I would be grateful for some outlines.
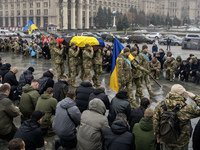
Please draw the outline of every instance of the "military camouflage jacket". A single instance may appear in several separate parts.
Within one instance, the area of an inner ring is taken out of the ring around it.
[[[120,54],[118,58],[118,82],[121,83],[131,82],[132,80],[132,71],[130,59],[125,57],[124,54]],[[127,61],[127,60],[130,62],[130,65]]]
[[[145,53],[141,52],[138,56],[140,63],[143,67],[149,71],[150,70],[150,66],[148,61],[144,55],[143,55]],[[146,55],[149,59],[151,55],[147,52],[145,55]],[[143,53],[143,54],[142,54],[142,53]]]
[[[175,61],[168,62],[167,59],[164,63],[163,67],[166,71],[166,69],[171,69],[169,70],[173,69],[171,70],[176,70],[177,67]]]
[[[179,68],[182,62],[182,60],[180,61],[175,60],[176,68]]]
[[[161,65],[159,61],[157,59],[155,63],[154,64],[151,60],[150,65],[150,69],[151,71],[159,69],[161,69]]]
[[[199,96],[195,96],[193,99],[197,105],[197,106],[188,105],[184,106],[185,104],[186,99],[184,97],[173,92],[169,92],[166,97],[165,102],[166,105],[168,110],[174,110],[176,107],[178,105],[184,108],[180,109],[177,113],[177,117],[178,115],[181,131],[181,133],[178,139],[173,144],[169,144],[169,146],[174,147],[183,147],[189,144],[190,136],[190,130],[189,123],[190,119],[195,118],[200,116],[200,110],[198,106],[200,106],[200,98]],[[157,105],[154,111],[153,119],[154,131],[157,138],[160,138],[160,123],[161,115],[163,112],[164,111],[162,110],[161,103]]]
[[[78,55],[80,51],[81,50],[78,51],[77,49],[69,48],[69,55],[68,53],[69,57],[69,64],[72,65],[78,65]]]
[[[83,63],[83,67],[86,68],[91,68],[92,66],[92,60],[94,53],[95,52],[89,49],[84,49],[82,53]]]
[[[94,52],[93,61],[93,65],[102,65],[102,58],[104,54],[105,56],[105,52],[103,50],[99,49],[95,51]]]
[[[28,45],[24,45],[26,46],[23,46],[23,51],[30,51],[30,47]]]
[[[19,50],[20,48],[19,44],[16,42],[14,42],[14,44],[12,48],[16,49],[14,50]]]
[[[136,62],[139,61],[138,56],[131,54],[129,55],[134,55],[132,56],[136,58],[131,61],[132,69],[132,74],[133,78],[138,78],[142,76],[142,70],[145,69]]]
[[[56,43],[58,43],[54,40],[56,39],[51,39],[51,41],[49,43],[49,48],[50,50],[54,48],[55,46],[56,48]]]
[[[54,52],[54,59],[56,64],[60,64],[64,63],[64,60],[62,56],[63,54],[64,48],[60,49],[59,47],[55,47],[53,48]]]

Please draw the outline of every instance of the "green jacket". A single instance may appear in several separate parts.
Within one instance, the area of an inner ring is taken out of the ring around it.
[[[52,115],[55,115],[55,112],[57,104],[57,100],[51,96],[51,95],[46,92],[45,91],[38,100],[38,102],[37,102],[35,110],[39,110],[45,112],[45,114],[42,119],[42,121],[40,127],[41,129],[48,128],[52,122],[51,123],[51,119]]]
[[[143,70],[145,69],[136,62],[139,61],[138,56],[136,55],[131,54],[129,54],[134,56],[132,57],[136,58],[131,61],[132,69],[132,74],[133,78],[140,78],[142,75],[142,70]]]
[[[154,134],[153,126],[153,122],[152,119],[146,118],[142,118],[139,123],[137,123],[135,124],[133,129],[133,133],[135,137],[135,142],[136,150],[156,150],[156,144],[157,140]]]
[[[34,110],[35,110],[35,108],[37,101],[40,96],[40,95],[36,89],[34,89],[31,85],[27,84],[22,88],[22,93],[20,102],[19,106],[21,113],[25,116],[29,118]]]
[[[63,54],[64,49],[63,48],[61,49],[57,47],[55,47],[53,48],[54,54],[55,64],[60,64],[64,63],[64,60],[62,56]]]
[[[168,62],[167,59],[164,63],[163,68],[165,69],[169,69],[175,71],[177,67],[177,63],[176,65],[175,61]]]
[[[83,67],[87,69],[90,69],[92,66],[92,60],[94,53],[95,52],[89,49],[84,49],[82,53],[83,63]]]
[[[79,61],[78,57],[80,50],[78,51],[77,49],[69,48],[69,61],[70,63],[69,64],[71,68],[78,65],[78,59]]]
[[[178,116],[181,129],[181,133],[178,139],[173,144],[169,144],[169,146],[174,147],[183,147],[189,144],[190,137],[190,133],[189,128],[190,130],[189,123],[190,119],[192,119],[200,116],[200,110],[198,106],[200,106],[200,98],[199,96],[195,96],[193,99],[197,106],[187,105],[184,107],[186,99],[184,97],[173,92],[169,92],[166,97],[165,101],[166,107],[167,105],[168,110],[174,110],[176,107],[178,105],[183,108],[177,112],[177,116]],[[162,110],[161,103],[157,105],[154,111],[153,121],[155,134],[157,138],[160,138],[160,133],[159,135],[160,127],[160,119],[161,115],[163,112],[164,111]]]
[[[99,49],[94,51],[93,61],[93,65],[102,65],[102,58],[105,54],[105,52],[103,50]]]
[[[150,62],[148,62],[148,61],[144,55],[142,54],[144,54],[149,58],[150,58],[150,55],[147,51],[147,53],[141,52],[138,56],[140,63],[143,67],[149,71],[150,71]],[[150,61],[151,60],[149,60],[149,61]],[[143,72],[144,74],[144,71]]]
[[[151,60],[150,65],[150,69],[151,71],[156,70],[160,69],[159,70],[161,69],[161,64],[157,59],[156,62],[152,62]]]

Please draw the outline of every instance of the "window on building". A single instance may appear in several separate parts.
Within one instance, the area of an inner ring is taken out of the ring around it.
[[[40,15],[40,10],[37,10],[37,15]]]
[[[14,17],[12,17],[10,18],[11,26],[12,27],[14,27]]]
[[[0,10],[4,9],[3,8],[3,7],[0,3]]]
[[[33,8],[33,3],[31,1],[30,5],[30,8]]]
[[[8,9],[8,5],[5,5],[5,9]]]
[[[23,15],[27,15],[27,11],[25,10],[23,10]]]
[[[36,17],[36,26],[39,27],[41,26],[41,21],[40,17]]]
[[[26,3],[23,3],[23,8],[26,8]]]
[[[44,11],[44,15],[48,15],[48,9],[45,9]]]
[[[48,25],[48,17],[43,17],[43,25],[44,29],[46,29]]]
[[[0,16],[3,16],[3,11],[0,11]]]
[[[36,4],[38,8],[40,7],[40,3],[38,3]]]
[[[17,4],[17,9],[20,9],[20,4]]]
[[[0,17],[0,27],[4,26],[3,25],[3,17]]]
[[[23,17],[23,26],[24,28],[27,24],[27,17]]]
[[[30,15],[33,15],[33,10],[30,10]]]
[[[48,2],[44,2],[44,7],[48,7]]]
[[[14,4],[11,4],[11,9],[14,9]]]
[[[5,20],[5,27],[8,27],[8,17],[6,17]]]
[[[8,16],[8,11],[7,12],[6,10],[5,15]]]
[[[11,11],[11,16],[14,16],[14,10]]]
[[[17,15],[20,15],[20,10],[17,10]]]
[[[96,6],[93,6],[93,9],[96,10]]]

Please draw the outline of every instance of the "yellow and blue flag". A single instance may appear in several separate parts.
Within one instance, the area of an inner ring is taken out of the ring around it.
[[[118,79],[117,81],[118,77],[118,56],[123,53],[124,47],[115,37],[114,40],[113,50],[112,63],[111,71],[110,82],[110,88],[116,92],[118,92],[119,87],[118,84]],[[130,54],[129,56],[130,60],[132,60],[135,58]]]
[[[29,34],[31,34],[33,30],[38,29],[38,28],[34,23],[32,20],[29,20],[27,25],[23,28],[23,32],[24,30],[28,30]]]

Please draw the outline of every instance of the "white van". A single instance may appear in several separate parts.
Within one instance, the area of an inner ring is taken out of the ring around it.
[[[12,35],[10,31],[8,30],[0,29],[0,36],[11,36]]]

